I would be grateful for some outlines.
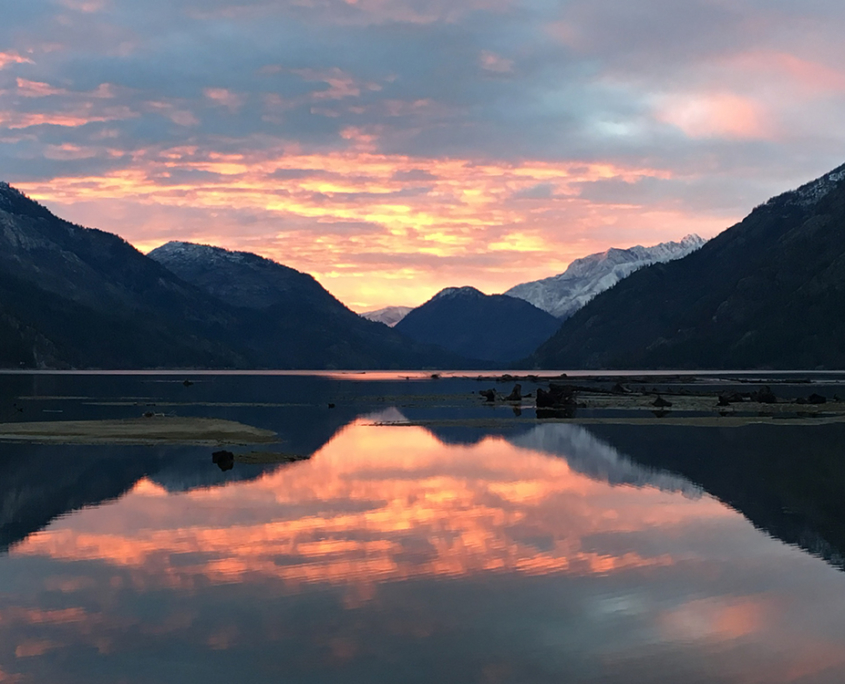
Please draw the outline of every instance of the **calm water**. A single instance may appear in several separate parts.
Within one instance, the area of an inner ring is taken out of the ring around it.
[[[421,395],[438,393],[464,397],[480,386],[468,380],[410,381],[391,378],[197,376],[191,388],[171,376],[15,376],[0,376],[0,420],[45,420],[136,416],[144,410],[224,417],[276,430],[283,450],[313,455],[310,460],[288,465],[244,465],[223,472],[211,462],[211,449],[195,447],[134,448],[14,445],[0,446],[0,682],[370,682],[556,682],[845,682],[845,501],[845,431],[841,426],[807,427],[690,428],[540,424],[518,420],[511,411],[467,404],[439,409]],[[373,422],[454,416],[503,418],[497,428],[374,427]]]

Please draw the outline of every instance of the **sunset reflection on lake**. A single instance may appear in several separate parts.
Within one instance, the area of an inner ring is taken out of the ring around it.
[[[91,672],[102,672],[99,681],[186,681],[190,679],[256,681],[288,676],[293,681],[381,681],[383,668],[400,669],[403,681],[675,681],[680,674],[693,681],[835,681],[845,673],[845,576],[824,563],[764,535],[738,514],[681,477],[640,467],[580,426],[545,423],[520,434],[451,440],[417,426],[375,427],[371,418],[360,418],[340,431],[310,459],[225,485],[185,491],[144,476],[119,500],[70,513],[17,545],[0,562],[0,681],[91,681]],[[190,659],[192,675],[174,674]]]

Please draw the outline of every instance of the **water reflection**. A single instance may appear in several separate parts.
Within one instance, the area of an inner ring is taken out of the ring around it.
[[[0,681],[103,682],[217,681],[376,682],[678,682],[839,682],[845,675],[845,576],[818,560],[767,537],[692,481],[714,488],[742,471],[728,457],[765,439],[756,432],[653,434],[621,429],[591,431],[569,424],[522,425],[498,432],[434,431],[412,426],[374,427],[369,415],[327,435],[310,460],[285,466],[235,466],[225,474],[212,464],[209,450],[26,448],[34,460],[7,460],[0,521],[7,537],[16,520],[26,519],[18,542],[0,562]],[[720,448],[727,456],[709,460],[723,471],[704,482],[707,467],[695,472],[696,453]],[[771,483],[757,486],[776,498],[781,490]]]

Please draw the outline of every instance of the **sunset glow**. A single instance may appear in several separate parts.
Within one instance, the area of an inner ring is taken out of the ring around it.
[[[605,249],[677,239],[692,232],[711,238],[765,199],[840,164],[845,151],[839,120],[845,108],[845,61],[837,39],[845,25],[845,12],[824,2],[804,10],[801,18],[743,1],[726,14],[719,3],[703,2],[687,9],[647,0],[632,15],[610,2],[573,2],[560,7],[524,0],[478,1],[454,7],[440,1],[276,3],[179,0],[141,9],[126,0],[49,3],[37,0],[11,12],[0,31],[0,155],[6,179],[71,221],[117,233],[145,252],[173,239],[198,241],[261,254],[315,275],[332,293],[357,310],[393,305],[417,305],[443,287],[470,284],[490,293],[563,271],[572,259]]]

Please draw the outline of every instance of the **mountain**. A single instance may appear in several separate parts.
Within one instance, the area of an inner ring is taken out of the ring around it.
[[[412,311],[395,326],[395,330],[420,342],[437,345],[462,356],[500,364],[520,359],[555,332],[560,323],[556,318],[523,300],[503,295],[487,295],[471,287],[444,289],[427,302]]]
[[[7,367],[151,367],[162,365],[231,367],[246,362],[240,353],[209,333],[212,328],[232,324],[231,316],[195,287],[189,285],[115,235],[75,225],[61,219],[5,183],[0,183],[0,365]]]
[[[640,268],[656,263],[663,263],[681,258],[701,247],[707,241],[694,234],[683,237],[679,242],[666,242],[650,247],[636,246],[626,249],[612,248],[604,252],[590,255],[572,262],[564,273],[549,278],[517,285],[504,294],[522,299],[562,320],[569,317],[600,293],[608,289]]]
[[[120,237],[103,231],[81,227],[62,220],[6,183],[0,183],[0,367],[79,368],[151,368],[174,367],[237,368],[416,368],[464,365],[463,360],[439,350],[416,344],[381,325],[364,320],[337,301],[311,277],[254,255],[180,243],[157,251],[157,260],[144,255]]]
[[[227,250],[218,247],[181,242],[171,242],[150,252],[148,257],[162,265],[181,279],[236,310],[239,323],[238,341],[260,365],[287,368],[412,368],[463,365],[464,359],[412,341],[378,323],[366,320],[346,307],[321,286],[313,277],[254,254]]]
[[[412,307],[392,306],[377,310],[361,313],[360,315],[368,320],[382,323],[390,327],[395,327],[412,309]]]
[[[845,368],[845,186],[845,165],[810,183],[772,199],[753,210],[749,216],[682,260],[643,268],[600,295],[566,321],[555,335],[541,346],[527,362],[533,366],[547,368]]]

